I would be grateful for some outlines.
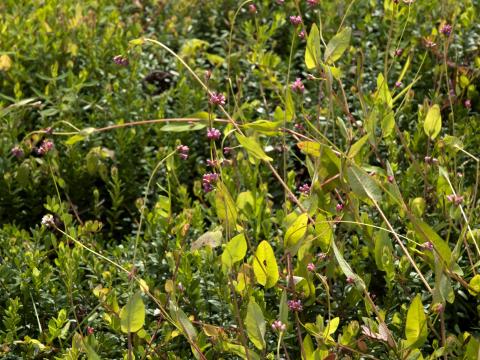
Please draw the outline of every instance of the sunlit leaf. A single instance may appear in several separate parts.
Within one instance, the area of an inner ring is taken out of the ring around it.
[[[265,340],[264,338],[266,330],[266,325],[265,321],[264,316],[260,307],[255,301],[254,297],[251,297],[247,308],[247,312],[245,320],[245,325],[247,334],[250,341],[254,344],[257,349],[262,350],[265,348]]]
[[[258,283],[262,285],[266,288],[270,288],[274,286],[277,282],[279,277],[278,267],[273,249],[268,242],[264,240],[258,245],[253,262],[253,267],[254,273]]]
[[[239,142],[245,149],[249,155],[257,159],[265,161],[272,161],[273,159],[269,157],[258,143],[253,137],[247,137],[243,135],[236,133],[236,137]]]
[[[333,37],[328,43],[325,52],[324,57],[324,61],[330,64],[340,59],[343,54],[349,46],[352,30],[351,28],[347,27],[342,30]]]
[[[284,244],[285,248],[294,247],[305,235],[307,230],[308,216],[306,213],[301,213],[293,223],[287,230],[285,234],[284,240]]]
[[[144,324],[145,320],[145,306],[142,299],[140,292],[137,292],[129,299],[127,303],[120,312],[121,328],[122,332],[127,333],[132,332],[136,332],[142,328]]]
[[[442,122],[441,116],[440,109],[439,105],[435,104],[428,111],[424,124],[424,128],[425,134],[433,140],[437,137],[441,130]]]
[[[231,268],[233,265],[235,263],[242,260],[245,257],[247,249],[247,243],[244,234],[239,234],[232,238],[226,245],[221,257],[222,262],[227,268]]]
[[[308,33],[307,44],[305,54],[305,63],[308,70],[314,69],[314,68],[318,67],[321,55],[320,42],[320,37],[318,28],[316,24],[314,23],[311,28],[309,35]]]
[[[423,345],[427,338],[428,333],[426,316],[424,312],[423,305],[421,300],[421,296],[417,294],[410,305],[407,314],[406,324],[405,328],[406,342],[406,346],[410,348],[417,348]]]

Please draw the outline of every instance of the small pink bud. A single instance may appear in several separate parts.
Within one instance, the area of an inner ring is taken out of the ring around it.
[[[336,206],[336,211],[339,212],[343,210],[344,209],[344,205],[342,203],[338,203]]]
[[[302,22],[302,17],[298,15],[299,16],[290,16],[289,19],[292,25],[296,26],[295,27],[301,24]]]
[[[313,272],[317,269],[316,268],[315,264],[311,263],[310,263],[308,264],[307,265],[307,269],[309,272]]]

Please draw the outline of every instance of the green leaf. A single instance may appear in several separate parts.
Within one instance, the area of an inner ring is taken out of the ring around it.
[[[356,274],[353,271],[348,263],[340,252],[336,245],[335,241],[332,239],[331,245],[336,259],[342,271],[347,278],[349,278],[353,279],[357,287],[360,287],[363,291],[366,287],[364,281]]]
[[[222,262],[227,268],[231,268],[233,265],[235,263],[242,260],[245,257],[247,249],[247,245],[245,237],[243,233],[232,238],[226,245],[221,257]]]
[[[330,246],[331,242],[333,238],[333,232],[332,227],[327,218],[322,214],[318,212],[315,222],[315,231],[317,235],[317,240],[319,244],[322,251],[327,252]]]
[[[362,200],[371,199],[375,200],[376,202],[380,202],[382,197],[382,193],[379,187],[373,178],[367,174],[366,171],[354,164],[347,167],[347,178],[350,185],[354,193]]]
[[[357,155],[368,140],[369,139],[369,135],[365,135],[352,145],[348,153],[348,157],[350,158],[354,158]]]
[[[77,134],[68,138],[65,142],[65,144],[70,146],[75,144],[76,143],[84,140],[85,138],[85,136],[78,134]]]
[[[301,213],[293,223],[287,230],[285,234],[284,240],[284,244],[285,248],[293,247],[305,236],[307,229],[308,219],[308,215],[305,213]]]
[[[310,33],[308,34],[306,51],[305,54],[305,63],[308,70],[314,69],[314,68],[318,67],[321,56],[320,41],[320,37],[318,28],[316,24],[314,23],[311,28]]]
[[[247,137],[243,135],[236,133],[236,137],[240,144],[245,148],[249,155],[257,159],[265,161],[272,161],[273,159],[266,155],[266,154],[262,148],[253,137]]]
[[[243,127],[247,128],[248,129],[252,129],[256,131],[264,134],[270,136],[276,135],[278,132],[278,128],[281,126],[282,122],[280,121],[258,120],[257,121],[243,125]]]
[[[410,348],[417,348],[422,346],[427,339],[428,332],[427,329],[427,321],[420,295],[417,294],[410,305],[407,314],[406,324],[405,328],[406,342],[406,346]]]
[[[127,333],[132,332],[136,332],[142,328],[144,324],[145,320],[145,307],[140,292],[137,292],[129,299],[126,305],[122,308],[120,312],[121,328],[122,332]]]
[[[254,273],[258,283],[264,286],[268,289],[272,287],[277,283],[279,276],[278,267],[273,249],[268,242],[264,240],[258,245],[253,262],[253,267]]]
[[[225,185],[221,182],[217,182],[216,186],[217,186],[215,201],[216,209],[219,219],[223,221],[227,225],[229,229],[234,229],[236,225],[237,217],[237,212],[235,204],[228,190]]]
[[[197,122],[192,124],[184,123],[172,123],[164,126],[159,130],[166,132],[176,132],[195,131],[200,130],[205,128],[207,126],[203,123]]]
[[[468,290],[471,295],[476,296],[480,295],[480,275],[478,274],[477,273],[470,281]]]
[[[389,91],[387,82],[384,77],[383,74],[380,73],[377,78],[377,85],[376,102],[380,105],[386,105],[390,110],[393,106],[393,100],[390,91]]]
[[[435,104],[428,111],[424,124],[424,128],[425,134],[433,140],[437,137],[441,130],[442,122],[440,109],[439,105]]]
[[[197,337],[197,332],[195,328],[187,316],[180,307],[171,300],[169,306],[170,313],[177,325],[182,331],[185,336],[194,341]]]
[[[279,320],[284,324],[287,326],[288,326],[288,311],[287,294],[285,288],[282,292],[282,295],[280,300],[279,311]]]
[[[266,329],[266,325],[265,321],[264,316],[260,307],[255,301],[255,299],[251,296],[247,309],[247,314],[245,320],[245,325],[248,337],[258,350],[263,350],[265,347],[265,340],[264,338]]]
[[[299,142],[297,143],[297,147],[306,154],[311,155],[315,157],[320,157],[320,154],[321,146],[319,143],[310,141],[302,141],[304,142]]]
[[[435,249],[438,253],[443,261],[450,267],[452,260],[452,253],[450,248],[448,244],[427,224],[421,220],[417,218],[412,218],[415,230],[418,236],[424,240],[424,242],[430,241],[433,244]]]
[[[327,45],[324,56],[324,62],[330,64],[336,61],[341,57],[348,47],[350,42],[351,35],[352,29],[348,27],[338,33],[331,39]]]
[[[381,230],[377,232],[374,237],[375,243],[374,253],[375,255],[375,261],[378,269],[382,271],[386,271],[383,261],[385,251],[391,254],[393,248],[392,243],[387,232],[385,231]]]

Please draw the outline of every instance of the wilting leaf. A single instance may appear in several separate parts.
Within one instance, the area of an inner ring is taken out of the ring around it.
[[[268,242],[264,240],[258,245],[253,262],[253,267],[254,273],[258,283],[262,285],[266,288],[270,288],[274,286],[277,282],[279,277],[278,267],[273,249]]]
[[[200,237],[191,244],[191,251],[196,250],[203,247],[208,246],[211,248],[214,248],[220,245],[222,240],[222,231],[217,230],[219,231],[209,231],[200,236]]]

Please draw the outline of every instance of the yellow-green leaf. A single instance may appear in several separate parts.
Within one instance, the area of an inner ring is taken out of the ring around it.
[[[218,182],[217,185],[215,200],[216,209],[219,219],[223,221],[230,229],[234,229],[236,225],[237,217],[237,212],[235,204],[227,188],[222,182]]]
[[[297,147],[306,154],[311,155],[315,157],[319,157],[320,155],[321,146],[319,143],[310,141],[305,141],[297,143]]]
[[[478,274],[477,274],[470,280],[469,284],[469,288],[468,290],[471,295],[476,296],[480,295],[480,275]]]
[[[247,245],[245,237],[243,233],[232,238],[226,245],[221,257],[222,262],[227,268],[231,268],[233,265],[235,263],[242,260],[245,256],[247,249]]]
[[[257,159],[265,161],[272,161],[273,159],[269,157],[258,143],[253,137],[247,137],[243,135],[236,133],[236,137],[239,142],[245,149],[248,153],[251,156]]]
[[[427,338],[428,333],[427,328],[427,321],[420,295],[417,294],[410,305],[407,313],[407,317],[405,330],[406,340],[406,346],[410,348],[417,348],[423,345]]]
[[[361,199],[365,201],[367,199],[372,199],[378,202],[381,202],[382,193],[379,187],[373,178],[366,173],[366,171],[354,164],[350,164],[352,165],[347,167],[347,177],[349,184],[356,195]]]
[[[330,64],[338,60],[343,54],[348,47],[350,42],[351,35],[352,29],[348,27],[338,33],[331,39],[327,45],[324,56],[324,61]]]
[[[251,296],[247,309],[247,314],[245,320],[245,325],[248,337],[258,350],[263,350],[265,347],[265,340],[264,338],[266,329],[266,325],[265,321],[264,316],[260,307],[255,301],[255,299]]]
[[[441,130],[442,122],[440,109],[439,105],[435,104],[428,111],[424,124],[424,128],[425,134],[433,140],[437,137]]]
[[[308,215],[305,213],[301,213],[293,223],[287,230],[285,234],[284,243],[285,248],[293,247],[305,236],[307,229],[308,219]]]
[[[142,328],[144,324],[145,318],[145,307],[140,292],[136,292],[128,301],[126,305],[121,309],[120,314],[121,328],[122,332],[127,333],[132,332],[136,332]]]
[[[320,59],[321,55],[320,42],[320,37],[318,28],[316,24],[314,23],[308,35],[307,41],[307,45],[305,55],[305,63],[308,70],[316,68],[319,64]]]
[[[350,158],[354,158],[360,151],[367,141],[368,141],[369,135],[365,135],[352,145],[348,153],[348,157]]]
[[[279,277],[278,267],[273,249],[268,242],[264,240],[258,245],[253,262],[253,267],[254,273],[258,283],[262,285],[266,288],[270,288],[274,286],[277,282]]]

